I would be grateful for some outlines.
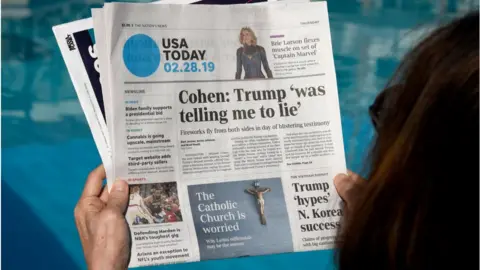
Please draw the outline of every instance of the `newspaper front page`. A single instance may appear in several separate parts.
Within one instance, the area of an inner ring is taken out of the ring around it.
[[[131,267],[333,248],[343,212],[333,182],[334,174],[346,172],[346,168],[337,87],[326,2],[261,5],[208,6],[110,3],[103,7],[104,26],[112,115],[113,175],[130,183],[130,204],[126,215],[132,235]]]

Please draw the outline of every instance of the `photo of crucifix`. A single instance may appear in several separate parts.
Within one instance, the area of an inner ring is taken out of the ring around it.
[[[265,205],[265,201],[263,195],[263,194],[271,191],[271,189],[267,187],[261,187],[258,180],[253,183],[253,187],[246,189],[245,191],[252,195],[254,195],[256,199],[259,206],[261,224],[266,226],[266,218],[264,210]]]

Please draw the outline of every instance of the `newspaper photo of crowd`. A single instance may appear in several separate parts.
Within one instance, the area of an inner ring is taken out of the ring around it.
[[[130,225],[140,225],[166,223],[169,223],[182,221],[182,216],[179,203],[177,188],[177,184],[174,182],[170,182],[166,183],[143,184],[135,185],[130,185],[130,197],[129,206],[127,212],[127,219]]]

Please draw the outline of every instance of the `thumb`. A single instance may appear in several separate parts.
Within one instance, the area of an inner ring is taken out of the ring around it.
[[[345,174],[337,174],[334,179],[334,184],[339,195],[345,202],[347,204],[352,203],[352,198],[353,196],[352,191],[354,188],[354,182],[352,178]]]
[[[125,212],[128,205],[129,199],[129,191],[128,184],[126,181],[122,180],[117,180],[113,185],[109,195],[108,196],[107,206],[106,207],[117,212],[123,213]]]

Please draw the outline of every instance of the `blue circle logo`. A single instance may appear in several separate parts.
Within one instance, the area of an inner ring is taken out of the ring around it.
[[[123,58],[125,65],[130,72],[134,75],[140,77],[147,77],[153,74],[158,68],[160,64],[160,50],[158,46],[154,40],[150,37],[144,34],[137,34],[130,37],[126,42],[123,49]]]

